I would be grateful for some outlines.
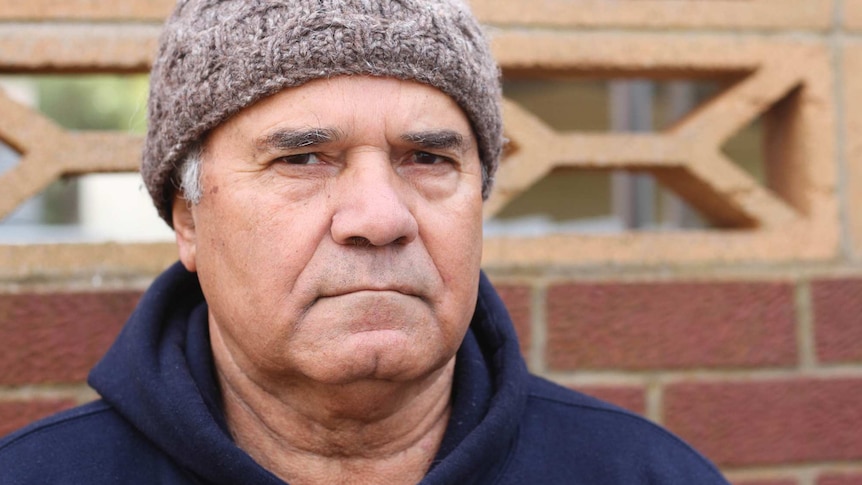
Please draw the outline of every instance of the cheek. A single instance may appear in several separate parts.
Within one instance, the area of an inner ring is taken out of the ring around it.
[[[313,255],[326,231],[324,210],[301,203],[287,203],[278,196],[236,192],[229,198],[224,195],[226,191],[222,190],[219,194],[207,194],[208,199],[200,201],[199,212],[201,216],[198,232],[198,273],[208,299],[218,299],[224,311],[232,315],[240,311],[255,313],[268,320],[283,312],[290,312],[292,308],[284,303],[290,295],[301,272]]]
[[[481,199],[477,197],[477,202],[464,205],[457,209],[433,211],[423,215],[426,224],[420,224],[423,240],[450,298],[459,302],[459,306],[464,305],[469,307],[466,311],[472,312],[476,297],[469,296],[476,291],[482,255],[482,222]]]

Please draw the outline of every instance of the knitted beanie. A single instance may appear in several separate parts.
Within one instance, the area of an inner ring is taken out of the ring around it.
[[[499,71],[479,26],[463,0],[180,0],[165,26],[151,74],[147,135],[144,144],[141,173],[161,217],[171,225],[171,205],[176,187],[175,172],[191,148],[211,130],[242,109],[285,88],[301,85],[315,79],[347,75],[370,75],[416,81],[438,88],[456,101],[470,120],[477,139],[483,170],[483,197],[488,196],[502,147]]]

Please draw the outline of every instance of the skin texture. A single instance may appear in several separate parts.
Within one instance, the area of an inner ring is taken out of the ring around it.
[[[369,77],[337,77],[287,89],[242,111],[211,132],[204,146],[202,173],[203,198],[194,206],[177,197],[172,210],[181,260],[188,270],[197,272],[210,309],[209,320],[213,351],[231,430],[237,442],[259,462],[291,483],[416,483],[423,476],[438,447],[447,423],[455,355],[474,312],[481,256],[482,180],[475,139],[467,119],[455,102],[434,88],[411,82]]]

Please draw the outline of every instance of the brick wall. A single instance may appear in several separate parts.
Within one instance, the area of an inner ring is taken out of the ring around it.
[[[608,277],[600,274],[554,273],[540,275],[496,274],[503,298],[512,309],[532,369],[566,385],[613,402],[657,421],[685,438],[722,467],[736,483],[760,484],[862,483],[862,355],[860,308],[862,304],[861,277],[831,277],[832,269],[826,266],[801,272],[776,269],[770,278],[769,271],[707,278],[703,273],[673,276],[660,272]]]
[[[113,341],[140,296],[140,291],[117,290],[111,291],[69,292],[58,288],[43,292],[0,295],[0,434],[5,434],[37,418],[94,398],[83,384],[89,371]]]
[[[542,78],[566,76],[736,79],[735,83],[673,128],[650,134],[557,132],[516,102],[506,102],[507,135],[515,148],[501,168],[497,191],[486,207],[489,217],[556,169],[585,170],[629,169],[650,173],[702,211],[719,228],[691,231],[487,239],[484,264],[511,311],[531,370],[567,385],[617,403],[671,428],[715,460],[738,485],[862,485],[862,211],[862,76],[862,0],[546,0],[533,9],[516,0],[472,0],[476,13],[494,29],[494,48],[507,76]],[[0,434],[38,417],[93,398],[83,381],[87,371],[109,344],[150,279],[176,257],[170,244],[0,245]],[[172,2],[142,0],[0,1],[0,72],[146,72],[158,26]],[[140,139],[120,133],[78,134],[68,132],[0,95],[0,139],[23,154],[18,168],[0,175],[0,211],[3,215],[62,174],[134,169]],[[725,139],[760,115],[765,118],[765,158],[771,174],[762,183],[733,168],[720,151]],[[43,144],[45,131],[64,143]]]

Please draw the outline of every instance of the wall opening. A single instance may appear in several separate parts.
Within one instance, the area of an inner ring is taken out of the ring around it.
[[[20,205],[0,223],[0,243],[11,244],[30,243],[130,241],[151,241],[170,240],[174,237],[166,224],[160,220],[147,195],[139,173],[116,173],[61,177]],[[68,131],[113,131],[142,135],[145,131],[146,100],[148,83],[146,75],[53,75],[49,76],[0,76],[0,87],[12,100],[37,112]],[[13,169],[23,157],[8,144],[3,143],[0,132],[0,171]]]

